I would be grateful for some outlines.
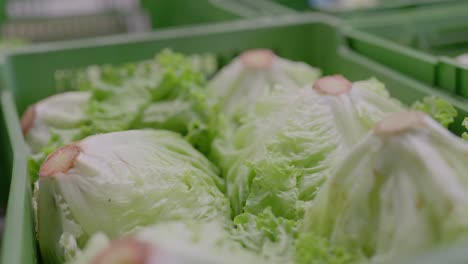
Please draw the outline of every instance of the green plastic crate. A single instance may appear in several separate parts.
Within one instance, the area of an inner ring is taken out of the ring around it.
[[[10,139],[8,135],[5,118],[6,116],[2,109],[0,109],[0,144],[2,148],[0,152],[0,167],[2,174],[0,180],[0,246],[2,243],[2,238],[4,223],[4,219],[9,192],[12,168],[11,168],[13,161],[13,152]]]
[[[195,1],[189,0],[165,1],[166,0],[141,0],[142,7],[146,9],[151,19],[151,24],[153,29],[184,25],[223,21],[235,19],[245,16],[249,16],[249,10],[244,9],[241,5],[240,8],[234,1],[226,0],[221,1],[199,0]],[[240,10],[241,14],[233,13],[229,11],[231,9]]]
[[[36,263],[34,225],[32,216],[31,193],[29,181],[27,174],[27,165],[26,148],[23,140],[17,135],[21,135],[21,130],[16,116],[17,114],[14,104],[14,99],[10,91],[4,90],[0,92],[0,102],[2,111],[2,120],[6,129],[2,135],[2,141],[8,142],[6,146],[12,149],[9,159],[12,161],[7,167],[11,173],[11,182],[4,228],[2,240],[1,263]],[[22,241],[14,246],[10,246],[13,240]]]
[[[6,20],[6,1],[8,0],[0,0],[0,24],[4,23]]]
[[[232,20],[242,18],[255,17],[267,15],[283,14],[291,11],[289,9],[272,3],[267,0],[257,0],[253,1],[249,0],[178,0],[141,0],[141,6],[146,9],[150,17],[152,28],[155,29],[194,24],[201,24],[218,22]]]
[[[0,168],[3,173],[0,179],[0,246],[2,242],[4,224],[4,218],[8,200],[10,186],[12,166],[13,160],[13,151],[6,124],[6,116],[2,109],[0,109],[0,146],[2,146],[0,149]],[[4,63],[4,57],[9,51],[21,49],[21,45],[26,45],[22,43],[15,40],[10,40],[10,42],[6,42],[0,43],[0,84],[5,84]],[[0,85],[0,90],[4,88],[4,85]],[[1,106],[1,99],[0,104]]]
[[[292,9],[296,10],[301,11],[309,10],[309,5],[308,0],[272,0],[272,1],[285,6]]]
[[[464,1],[462,0],[376,0],[377,2],[371,6],[351,8],[352,9],[342,9],[330,7],[318,7],[314,8],[309,5],[309,0],[270,0],[296,10],[301,11],[313,10],[314,9],[342,17],[358,17],[369,14],[386,12],[392,10],[413,9],[430,5],[439,4],[444,4],[448,2],[453,2]]]
[[[264,18],[211,25],[183,28],[138,35],[120,36],[45,45],[32,47],[28,50],[11,54],[5,61],[6,84],[9,89],[2,92],[2,107],[6,122],[8,134],[13,150],[12,180],[8,204],[5,235],[2,250],[2,263],[36,263],[38,258],[35,247],[33,217],[31,205],[31,193],[27,167],[27,154],[19,123],[18,113],[22,113],[28,105],[57,92],[53,75],[57,70],[77,68],[93,64],[120,63],[151,58],[160,50],[167,47],[180,52],[189,53],[213,52],[226,60],[244,50],[255,48],[270,48],[280,55],[290,59],[304,61],[320,68],[327,74],[341,73],[353,81],[375,76],[386,84],[391,94],[406,103],[410,103],[427,95],[436,94],[447,100],[458,108],[462,117],[468,114],[467,100],[439,91],[387,68],[360,55],[349,49],[340,33],[338,20],[324,14],[310,14],[278,16],[274,18]],[[459,125],[451,128],[458,133],[462,132]]]
[[[346,20],[347,24],[351,25],[348,31],[348,43],[353,50],[359,53],[432,86],[436,86],[464,97],[468,99],[468,67],[456,61],[454,57],[463,53],[468,53],[468,1],[461,1],[443,6],[420,8],[416,10],[403,10],[380,15],[373,15],[362,18],[355,18]]]

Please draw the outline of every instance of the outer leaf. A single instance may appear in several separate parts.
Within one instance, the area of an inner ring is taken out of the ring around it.
[[[63,141],[66,143],[72,142],[80,133],[80,127],[86,124],[88,120],[84,110],[85,106],[89,102],[91,94],[88,92],[68,92],[66,93],[58,94],[45,99],[29,107],[23,116],[21,122],[23,132],[25,135],[25,139],[32,153],[37,153],[46,148],[51,142]],[[55,140],[51,137],[55,135]]]
[[[164,263],[171,260],[171,263],[186,263],[191,264],[214,263],[220,263],[224,264],[231,263],[270,263],[246,250],[237,243],[231,239],[227,231],[217,222],[212,222],[204,224],[196,223],[173,222],[171,223],[161,224],[141,229],[130,237],[114,241],[111,243],[102,238],[100,234],[95,236],[84,251],[78,253],[78,257],[69,263],[82,264],[94,263],[98,264],[135,263],[147,263],[151,262]]]
[[[244,118],[246,114],[252,111],[257,100],[271,93],[279,87],[277,86],[285,87],[290,90],[296,90],[301,88],[306,85],[311,85],[321,75],[321,71],[306,64],[301,62],[294,62],[278,57],[269,50],[251,50],[245,52],[235,59],[228,65],[219,71],[209,83],[208,91],[211,105],[217,105],[217,109],[227,117],[229,121],[240,122]]]
[[[77,246],[83,246],[88,237],[97,232],[103,232],[112,238],[130,232],[136,228],[156,223],[185,219],[204,221],[212,220],[225,221],[229,218],[229,204],[219,188],[224,186],[222,180],[217,176],[215,167],[177,134],[168,131],[136,130],[105,134],[89,137],[81,141],[60,149],[49,156],[40,169],[38,213],[39,228],[38,234],[41,250],[46,258],[56,255],[60,256],[63,249],[58,245],[57,236],[61,241],[76,240]],[[50,221],[58,224],[50,226]]]
[[[358,252],[375,260],[384,260],[430,248],[438,244],[466,238],[468,223],[466,219],[468,202],[468,178],[466,174],[468,167],[466,160],[468,152],[468,145],[427,116],[417,112],[403,112],[390,117],[383,121],[338,164],[337,168],[317,196],[305,218],[303,232],[311,232],[322,235],[334,245]]]

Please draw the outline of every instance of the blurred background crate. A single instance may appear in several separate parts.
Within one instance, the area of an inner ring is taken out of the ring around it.
[[[148,31],[150,27],[148,17],[145,11],[142,9],[138,0],[28,0],[3,0],[1,36],[4,38],[16,38],[25,39],[33,42],[42,41],[50,41],[88,37],[107,35],[119,33]]]
[[[284,14],[292,10],[267,0],[258,0],[254,1],[240,0],[101,0],[0,0],[0,20],[1,26],[0,33],[2,38],[15,38],[24,39],[32,42],[55,41],[118,34],[150,31],[156,29],[185,25],[211,23],[249,17],[255,17],[266,15]]]
[[[468,98],[468,65],[462,59],[468,55],[468,1],[448,1],[445,5],[427,6],[414,9],[403,10],[346,19],[343,23],[354,30],[359,32],[359,39],[351,37],[347,40],[352,49],[361,54],[428,84],[439,87],[463,97]]]

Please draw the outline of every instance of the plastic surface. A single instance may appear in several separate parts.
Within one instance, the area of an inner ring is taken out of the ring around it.
[[[249,15],[249,11],[237,6],[236,2],[221,0],[223,1],[200,0],[195,1],[189,0],[168,1],[164,0],[141,0],[141,5],[148,13],[151,19],[151,24],[153,29],[175,26],[179,26],[183,25],[222,21],[234,19]],[[234,8],[241,12],[240,14],[229,12],[229,8]],[[233,2],[233,6],[229,6],[229,2]]]
[[[3,24],[5,22],[6,18],[6,4],[7,0],[0,0],[0,24]]]
[[[256,17],[266,15],[284,14],[292,11],[287,8],[270,2],[267,0],[257,0],[253,1],[249,0],[179,0],[175,1],[167,0],[141,0],[141,6],[147,11],[150,16],[152,28],[155,29],[194,24],[199,24],[212,23],[237,19],[241,18]]]
[[[468,52],[468,1],[460,1],[442,6],[421,8],[413,10],[405,10],[379,15],[370,15],[366,17],[349,19],[345,22],[355,29],[348,28],[348,42],[351,48],[357,52],[432,86],[437,86],[443,89],[468,98],[468,66],[456,61],[455,57]]]
[[[272,1],[285,6],[292,9],[300,11],[308,10],[309,8],[309,0],[272,0]]]
[[[463,1],[461,0],[378,0],[368,1],[365,5],[361,3],[361,6],[358,6],[350,8],[340,8],[336,7],[336,2],[346,2],[346,0],[270,0],[299,11],[305,11],[314,9],[322,11],[343,17],[357,17],[364,15],[375,13],[385,12],[393,10],[411,9],[436,4],[443,4],[450,2]]]
[[[13,162],[12,151],[12,147],[8,136],[6,124],[5,119],[5,114],[0,108],[0,144],[2,147],[0,151],[0,168],[2,172],[2,176],[0,178],[0,245],[1,245],[4,223],[4,218],[7,204],[10,185],[11,173],[11,166]]]
[[[415,80],[404,76],[348,49],[338,29],[339,22],[330,16],[312,13],[301,15],[277,16],[273,18],[265,18],[221,24],[177,29],[145,34],[118,36],[89,40],[35,46],[25,51],[14,53],[6,59],[6,84],[13,94],[6,90],[2,94],[2,108],[7,123],[8,133],[14,152],[12,179],[7,215],[6,231],[2,251],[2,263],[34,263],[38,257],[35,248],[31,204],[31,194],[27,171],[27,160],[24,141],[20,131],[18,114],[22,113],[28,105],[35,102],[60,90],[56,85],[54,77],[57,70],[81,67],[92,64],[119,63],[151,58],[160,50],[167,47],[180,52],[188,53],[215,52],[225,63],[245,49],[260,48],[270,48],[280,55],[289,59],[303,61],[320,68],[327,74],[341,73],[351,80],[365,79],[374,76],[386,84],[391,94],[405,103],[410,103],[427,95],[436,94],[447,100],[459,109],[461,117],[468,114],[468,101],[434,89]],[[458,133],[462,131],[460,126],[461,120],[457,120],[458,125],[451,128]]]
[[[13,97],[11,91],[4,90],[0,92],[0,100],[2,112],[2,118],[6,127],[5,135],[2,132],[2,139],[9,142],[7,145],[14,150],[10,154],[11,168],[7,165],[11,172],[11,182],[3,234],[2,240],[1,263],[37,263],[36,246],[34,231],[33,213],[31,202],[31,187],[27,173],[27,157],[25,144],[21,136],[21,130],[19,125]]]

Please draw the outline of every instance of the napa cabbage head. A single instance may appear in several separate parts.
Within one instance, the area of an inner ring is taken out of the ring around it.
[[[217,175],[217,170],[210,162],[179,135],[173,132],[158,130],[131,130],[92,136],[60,148],[51,154],[42,165],[39,172],[40,177],[36,191],[38,228],[37,235],[43,259],[51,262],[63,260],[68,248],[82,247],[90,236],[97,232],[102,232],[111,238],[117,237],[132,232],[137,228],[153,224],[177,220],[212,221],[226,222],[230,219],[228,202],[222,192],[223,182]]]
[[[390,98],[383,84],[374,79],[352,83],[340,76],[327,76],[317,81],[314,86],[310,86],[294,91],[283,90],[261,99],[255,104],[255,109],[248,117],[243,125],[236,129],[225,128],[226,133],[216,138],[213,144],[213,158],[220,166],[226,180],[227,192],[235,216],[244,212],[256,214],[269,207],[274,215],[290,219],[299,219],[303,214],[305,202],[313,199],[322,184],[328,177],[338,157],[353,146],[361,138],[380,120],[389,113],[404,110],[400,103]]]
[[[343,249],[352,256],[377,262],[390,260],[396,257],[430,249],[435,246],[467,239],[468,217],[468,183],[467,170],[468,144],[444,128],[430,117],[420,112],[400,112],[385,118],[344,157],[338,162],[334,171],[308,209],[300,233],[324,239],[329,246]]]

